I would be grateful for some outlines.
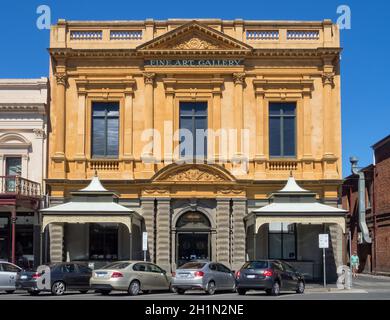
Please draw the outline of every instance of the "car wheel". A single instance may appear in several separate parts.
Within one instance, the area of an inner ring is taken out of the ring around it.
[[[185,294],[185,290],[181,289],[176,289],[176,293],[180,295],[181,295]]]
[[[214,295],[216,290],[215,282],[214,281],[210,281],[207,286],[206,293],[209,295]]]
[[[105,296],[110,294],[111,291],[109,290],[102,290],[100,291],[101,295],[105,295]]]
[[[65,293],[66,289],[65,283],[61,281],[56,281],[52,286],[51,291],[53,295],[58,295],[56,296],[63,295]]]
[[[303,294],[305,290],[305,285],[303,281],[299,281],[298,283],[298,287],[297,288],[296,293],[301,294]]]
[[[278,296],[280,293],[280,286],[278,282],[274,282],[270,293],[271,293],[272,296]]]
[[[28,293],[32,296],[38,296],[40,292],[41,291],[29,291]]]
[[[78,291],[82,294],[86,294],[89,290],[80,290]]]
[[[8,294],[12,294],[16,291],[14,290],[6,290],[6,293]]]
[[[132,281],[128,289],[128,293],[132,296],[134,296],[138,295],[140,291],[140,286],[141,288],[139,281],[135,280],[133,281]]]
[[[241,295],[245,295],[246,294],[246,290],[244,289],[237,289],[238,294]]]

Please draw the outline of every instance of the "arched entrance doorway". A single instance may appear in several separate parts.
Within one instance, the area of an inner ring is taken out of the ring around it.
[[[178,267],[191,260],[196,259],[211,259],[211,243],[210,239],[211,231],[211,225],[209,219],[202,213],[197,211],[184,213],[179,219],[176,224],[176,254],[177,260],[176,262]]]

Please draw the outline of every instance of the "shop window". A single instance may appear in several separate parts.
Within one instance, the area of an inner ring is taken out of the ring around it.
[[[269,108],[269,153],[271,157],[296,157],[296,103],[270,103]]]
[[[195,159],[193,158],[204,159],[207,155],[207,130],[208,126],[207,119],[207,102],[181,102],[180,105],[180,157],[187,159]]]
[[[89,245],[90,259],[95,260],[118,260],[118,234],[119,226],[116,224],[90,224],[90,228],[89,237],[90,238]]]
[[[269,226],[268,241],[269,251],[269,259],[296,260],[296,224],[280,223],[270,223]]]
[[[94,102],[92,106],[92,157],[97,158],[117,158],[119,153],[119,104],[114,102],[108,103],[98,102]]]

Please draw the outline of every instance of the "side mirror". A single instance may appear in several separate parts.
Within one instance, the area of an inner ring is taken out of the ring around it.
[[[166,273],[166,270],[162,270],[162,274],[166,275],[167,271]]]
[[[231,270],[231,272],[234,276],[236,272],[235,270]]]

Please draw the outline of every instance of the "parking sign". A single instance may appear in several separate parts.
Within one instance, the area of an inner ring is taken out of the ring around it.
[[[329,248],[329,235],[327,234],[319,234],[319,248],[325,249]]]

